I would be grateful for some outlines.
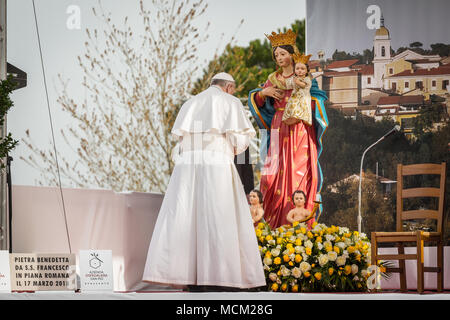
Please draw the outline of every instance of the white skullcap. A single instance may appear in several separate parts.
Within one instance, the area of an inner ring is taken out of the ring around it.
[[[221,72],[213,76],[212,80],[224,80],[228,81],[235,82],[234,78],[229,74],[224,72]]]

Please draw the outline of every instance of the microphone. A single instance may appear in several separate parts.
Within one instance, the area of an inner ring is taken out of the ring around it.
[[[398,125],[395,125],[393,129],[392,129],[381,138],[380,140],[382,140],[395,133],[401,130],[399,129],[401,128],[400,125],[396,124]]]

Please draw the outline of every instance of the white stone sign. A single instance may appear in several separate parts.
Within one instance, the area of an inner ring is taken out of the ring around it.
[[[10,264],[9,251],[1,250],[0,253],[0,292],[6,292],[10,293],[11,291],[10,270]]]

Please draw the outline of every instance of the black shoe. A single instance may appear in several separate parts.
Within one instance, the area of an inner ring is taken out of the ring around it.
[[[205,286],[189,285],[187,285],[187,291],[190,292],[205,292],[205,288],[204,288]]]

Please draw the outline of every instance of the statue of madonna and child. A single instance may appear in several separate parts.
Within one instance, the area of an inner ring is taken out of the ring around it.
[[[269,75],[267,81],[259,88],[249,91],[248,105],[259,127],[267,135],[261,134],[261,157],[264,163],[261,173],[260,190],[264,200],[262,205],[264,213],[264,220],[273,228],[288,224],[294,221],[302,221],[306,218],[309,228],[315,220],[314,214],[319,206],[323,176],[318,160],[322,151],[322,137],[328,125],[328,121],[324,104],[327,99],[325,92],[319,89],[316,79],[311,79],[308,66],[310,55],[301,54],[296,46],[296,32],[289,31],[267,35],[272,47],[272,56],[276,63],[278,69]],[[304,197],[300,207],[295,199],[300,195]],[[313,214],[308,216],[308,212]]]

